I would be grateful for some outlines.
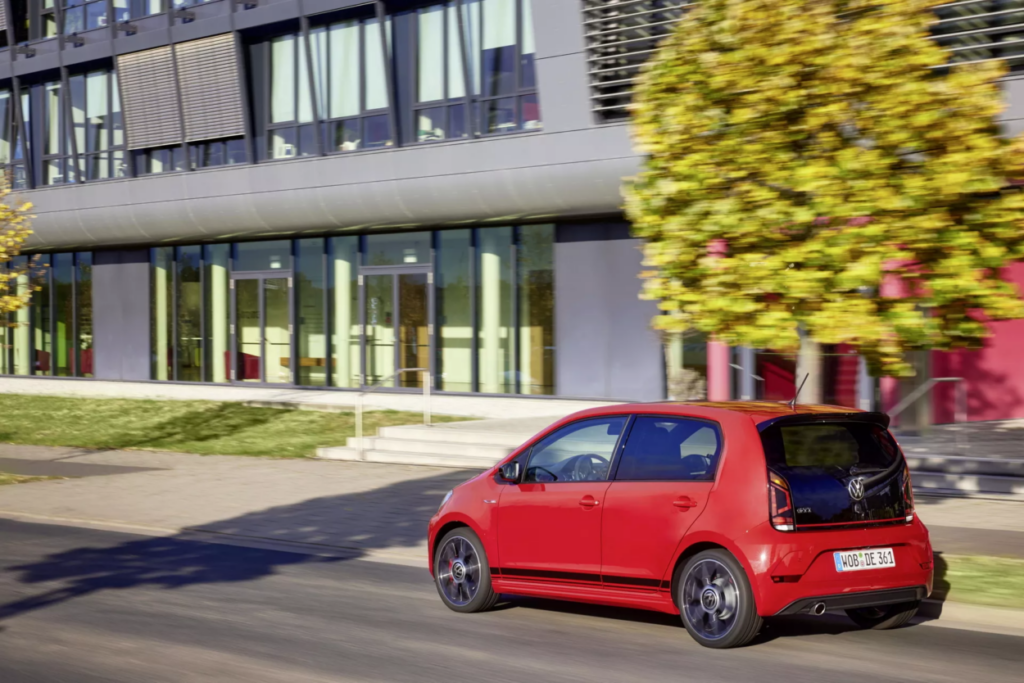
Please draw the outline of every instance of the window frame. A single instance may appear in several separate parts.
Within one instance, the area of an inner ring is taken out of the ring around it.
[[[108,16],[113,6],[108,4],[108,0],[55,0],[54,4],[59,2],[61,6],[60,21],[61,25],[58,34],[65,36],[69,36],[110,27],[111,23]],[[90,6],[102,5],[104,23],[92,27],[88,27]],[[69,30],[68,21],[70,11],[81,8],[82,26],[74,31]]]
[[[613,482],[619,481],[633,483],[696,483],[712,485],[717,484],[725,454],[725,433],[720,423],[711,419],[682,414],[668,413],[648,413],[635,413],[624,431],[624,437],[619,445],[619,451],[609,473],[609,479]],[[684,420],[703,423],[715,429],[718,436],[718,454],[715,464],[715,470],[712,478],[704,479],[618,479],[619,468],[630,437],[638,419],[643,417],[667,420]]]
[[[624,436],[630,431],[637,414],[629,413],[616,413],[612,414],[585,417],[562,425],[540,436],[523,451],[526,455],[518,484],[591,484],[603,482],[611,483],[614,479],[620,453],[625,443]],[[610,421],[614,419],[624,419],[625,422],[617,438],[610,457],[608,472],[605,479],[588,481],[566,481],[544,482],[526,481],[527,472],[534,457],[537,446],[566,430],[590,422]]]
[[[479,48],[479,55],[469,56],[473,58],[479,56],[480,60],[480,69],[477,75],[479,82],[470,84],[474,91],[471,109],[475,116],[474,124],[480,138],[497,137],[517,133],[541,132],[543,128],[543,114],[539,116],[540,127],[533,130],[523,129],[523,105],[525,98],[532,95],[540,107],[539,90],[537,86],[536,57],[534,61],[534,86],[530,88],[523,88],[523,71],[522,67],[524,18],[525,16],[524,3],[534,0],[516,0],[516,37],[514,67],[515,86],[510,93],[489,96],[484,93],[485,74],[483,68],[483,51],[482,42]],[[487,126],[487,104],[510,98],[515,100],[515,125],[506,130],[490,132]],[[480,17],[480,30],[481,40],[486,31],[484,12],[481,4]],[[474,93],[479,86],[479,94]]]
[[[0,136],[5,137],[9,150],[9,159],[5,162],[0,163],[0,169],[6,176],[12,190],[24,190],[32,187],[28,156],[29,147],[25,142],[25,128],[23,124],[23,105],[30,102],[28,87],[22,86],[16,88],[13,81],[7,88],[0,88],[0,92],[6,93],[8,104],[7,120],[0,120],[0,125],[6,129],[0,132]]]
[[[413,9],[415,18],[411,41],[413,92],[411,108],[413,118],[411,134],[412,138],[406,145],[432,144],[442,142],[476,138],[479,127],[476,117],[479,107],[474,105],[473,84],[468,74],[464,6],[460,0],[441,0],[419,5]],[[425,11],[436,7],[442,7],[442,86],[444,97],[438,100],[419,101],[419,80],[421,61],[421,50],[420,17]],[[418,121],[421,113],[440,108],[445,110],[445,137],[436,139],[422,139]],[[460,63],[460,77],[464,93],[463,97],[450,97],[451,83],[449,78],[451,71],[449,60],[453,39],[457,44]],[[453,111],[460,107],[464,110],[464,135],[457,137],[451,135]],[[455,14],[455,36],[451,36],[450,10]]]

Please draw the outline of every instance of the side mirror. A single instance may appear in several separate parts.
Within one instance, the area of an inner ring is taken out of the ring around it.
[[[499,477],[504,481],[512,483],[518,483],[520,476],[520,463],[517,461],[513,461],[501,466],[499,470]]]

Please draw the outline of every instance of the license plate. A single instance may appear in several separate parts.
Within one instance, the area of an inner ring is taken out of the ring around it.
[[[837,572],[844,572],[896,567],[894,554],[891,548],[877,549],[835,552],[834,559]]]

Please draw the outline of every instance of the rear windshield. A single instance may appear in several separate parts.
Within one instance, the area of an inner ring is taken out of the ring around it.
[[[772,425],[761,434],[768,466],[791,468],[831,468],[836,467],[846,470],[887,469],[898,457],[898,450],[887,430],[880,425],[860,422],[840,422]]]

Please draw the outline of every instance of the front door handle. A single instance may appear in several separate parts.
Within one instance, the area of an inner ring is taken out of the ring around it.
[[[697,506],[697,502],[691,498],[687,496],[681,496],[673,502],[673,505],[682,510],[687,510],[693,508]]]
[[[586,495],[579,501],[579,505],[587,509],[591,509],[599,505],[601,501],[599,501],[592,496]]]

